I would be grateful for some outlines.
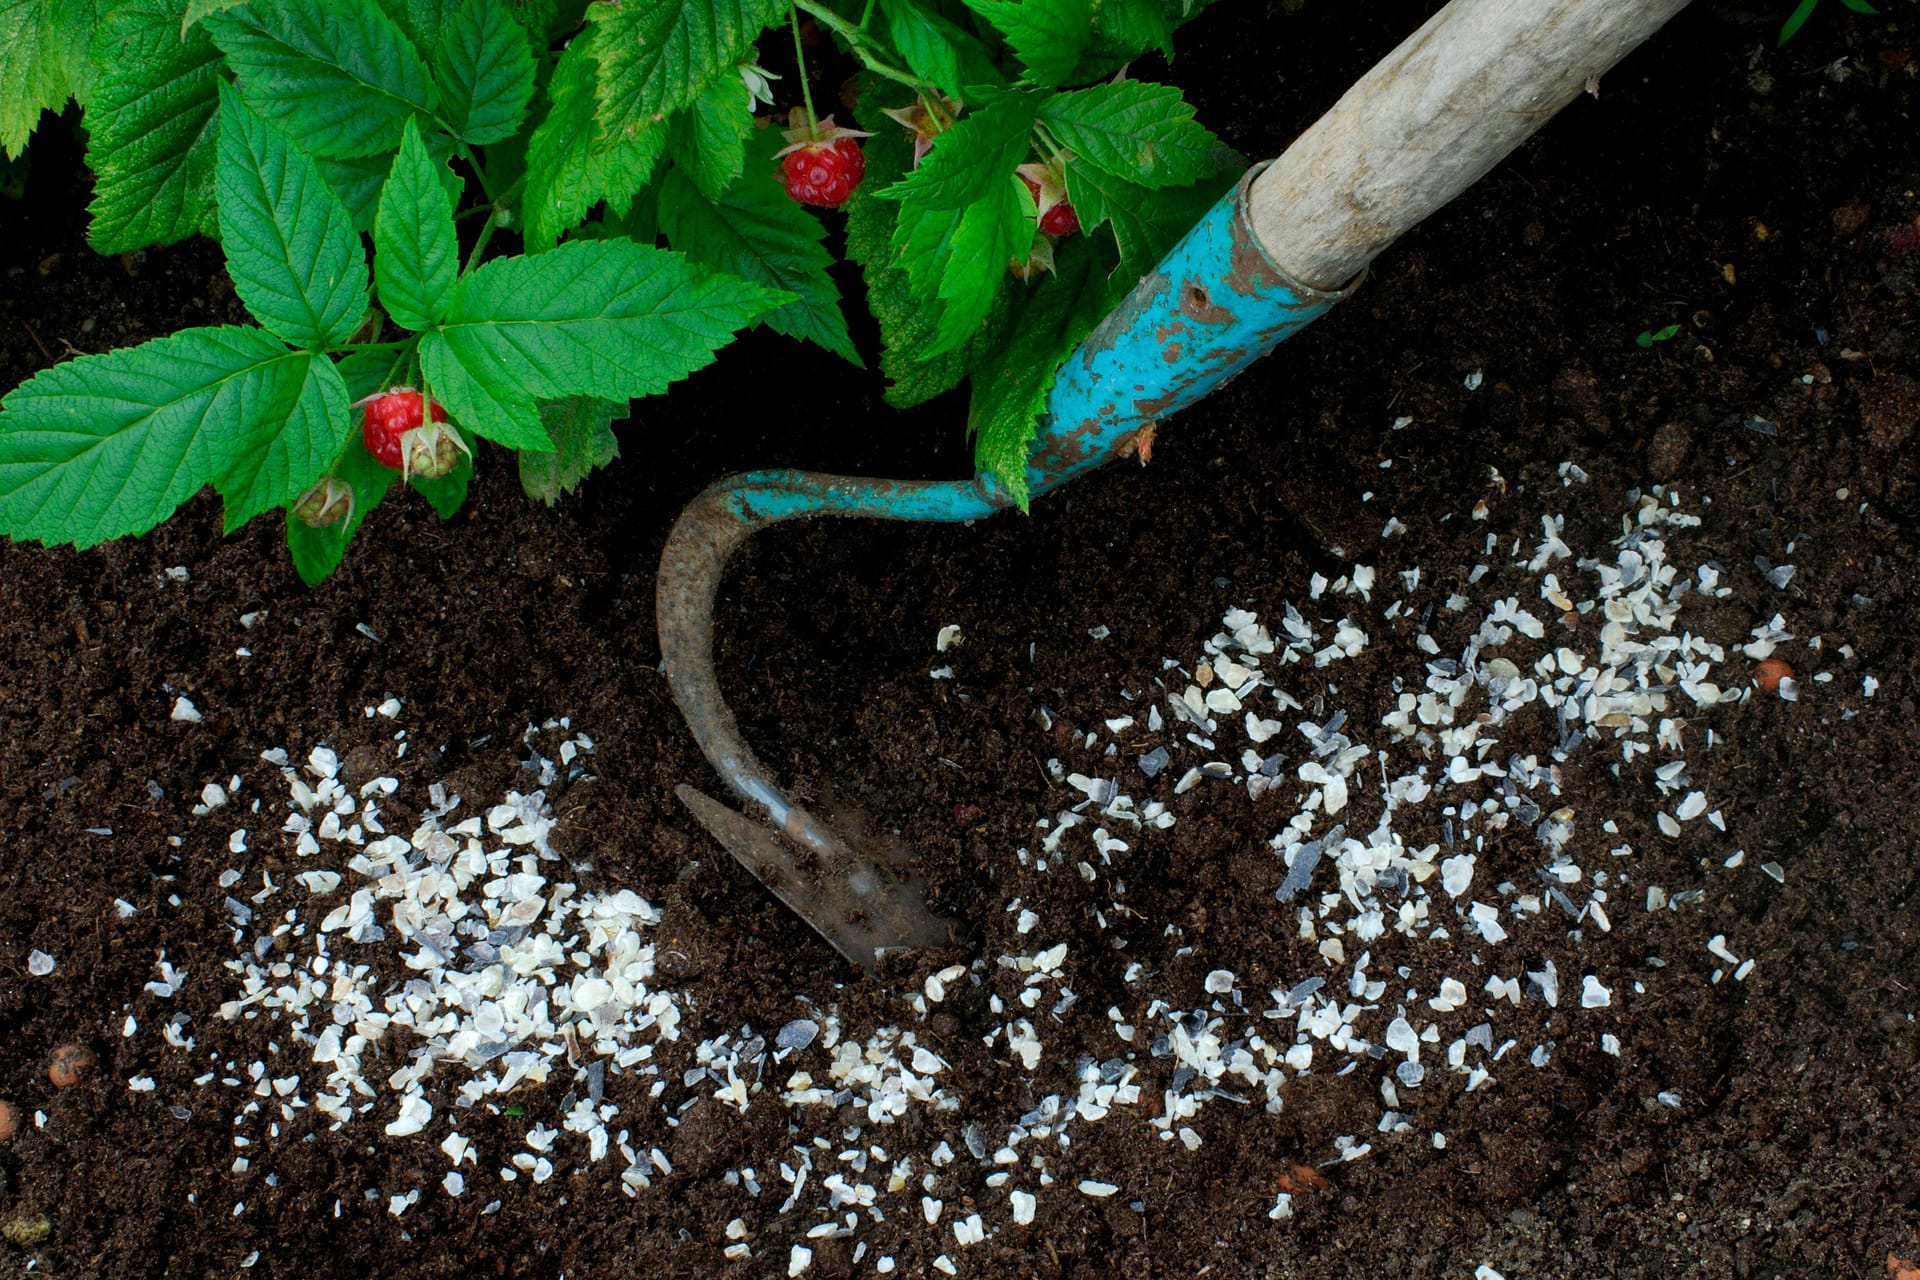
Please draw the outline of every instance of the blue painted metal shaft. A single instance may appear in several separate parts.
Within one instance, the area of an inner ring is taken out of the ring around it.
[[[792,518],[817,515],[834,515],[925,522],[961,522],[992,514],[1009,503],[982,481],[922,482],[836,476],[796,470],[771,470],[734,475],[720,480],[711,491],[735,517],[755,527]]]
[[[1161,418],[1193,404],[1329,309],[1345,292],[1320,291],[1294,280],[1272,260],[1253,232],[1247,212],[1247,192],[1263,165],[1252,170],[1204,216],[1079,347],[1060,370],[1027,467],[1030,491],[1037,496],[1111,460]]]
[[[1079,347],[1060,370],[1026,468],[1031,495],[1040,495],[1117,457],[1163,417],[1191,405],[1330,308],[1345,293],[1320,291],[1295,281],[1273,262],[1252,232],[1245,197],[1258,167],[1225,195]],[[955,522],[976,519],[1013,504],[1010,496],[994,477],[982,474],[968,481],[922,482],[859,479],[793,471],[743,473],[720,482],[726,504],[738,517],[758,525],[809,515],[841,515],[912,521]]]

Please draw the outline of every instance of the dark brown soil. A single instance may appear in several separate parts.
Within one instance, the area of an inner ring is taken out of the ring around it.
[[[972,926],[967,948],[897,974],[904,990],[940,963],[1025,950],[1005,906],[1024,893],[1078,956],[1112,951],[1075,879],[1039,880],[1009,854],[1070,800],[1045,767],[1098,768],[1079,740],[1175,659],[1189,664],[1235,603],[1273,620],[1316,571],[1425,569],[1416,604],[1463,589],[1486,532],[1530,545],[1552,511],[1581,555],[1605,547],[1634,488],[1671,483],[1704,519],[1679,561],[1720,563],[1733,590],[1688,624],[1730,650],[1722,683],[1744,682],[1747,629],[1783,613],[1802,695],[1720,707],[1689,747],[1729,831],[1658,836],[1647,772],[1595,747],[1564,766],[1579,858],[1599,866],[1616,837],[1637,850],[1609,933],[1553,934],[1561,966],[1643,991],[1600,1012],[1532,1005],[1498,1033],[1522,1037],[1513,1064],[1473,1094],[1444,1072],[1400,1101],[1413,1132],[1379,1135],[1378,1073],[1295,1080],[1279,1115],[1214,1103],[1194,1153],[1123,1113],[1081,1129],[1033,1228],[1016,1227],[973,1170],[950,1175],[948,1221],[927,1229],[913,1193],[885,1199],[864,1259],[819,1240],[812,1274],[870,1274],[880,1252],[918,1276],[945,1252],[965,1276],[1449,1276],[1881,1276],[1920,1251],[1920,1078],[1914,646],[1920,148],[1913,10],[1870,20],[1828,4],[1783,52],[1773,8],[1698,4],[1489,178],[1382,258],[1357,297],[1163,432],[1149,468],[1113,467],[1016,516],[961,529],[818,523],[764,535],[733,566],[718,655],[748,738],[780,776],[883,815],[924,858],[936,904]],[[881,405],[879,384],[758,334],[622,427],[623,459],[555,510],[530,505],[498,455],[483,458],[470,506],[443,525],[418,501],[383,504],[324,587],[302,588],[268,519],[224,541],[208,495],[149,537],[82,553],[0,544],[0,1090],[24,1125],[0,1150],[0,1220],[50,1228],[39,1243],[0,1245],[0,1275],[269,1275],[785,1275],[788,1245],[821,1216],[727,1184],[729,1169],[773,1170],[806,1135],[769,1094],[742,1117],[701,1102],[669,1128],[657,1103],[617,1093],[639,1144],[665,1147],[676,1169],[630,1200],[607,1163],[502,1185],[484,1162],[458,1200],[437,1189],[447,1164],[431,1143],[309,1123],[236,1157],[233,1091],[192,1083],[207,1065],[268,1057],[271,1024],[220,1019],[236,951],[216,876],[272,863],[274,821],[257,820],[256,854],[227,853],[228,821],[189,815],[203,785],[235,775],[277,804],[261,750],[330,744],[364,776],[391,771],[416,795],[443,778],[477,799],[527,787],[516,747],[525,726],[563,715],[598,743],[591,780],[552,793],[582,887],[637,890],[667,913],[692,1041],[749,1026],[769,1036],[810,996],[865,1030],[909,1018],[891,991],[861,981],[703,836],[672,795],[679,782],[715,789],[655,670],[652,569],[673,514],[725,470],[782,465],[908,477],[964,474],[963,408],[950,399],[903,416]],[[0,203],[0,388],[60,357],[241,317],[209,244],[100,261],[83,247],[84,173],[59,139],[37,150],[29,199]],[[1128,954],[1188,993],[1219,963],[1255,992],[1321,970],[1280,907],[1267,840],[1288,813],[1219,786],[1179,798],[1179,826],[1135,841],[1126,900],[1142,915]],[[1174,71],[1211,125],[1248,155],[1271,155],[1420,18],[1405,5],[1280,7],[1226,0],[1190,29]],[[951,1057],[963,1111],[865,1138],[921,1151],[971,1118],[998,1118],[984,1009],[959,1006],[921,1031]],[[1114,980],[1049,1031],[1049,1060],[1116,1052],[1105,1007],[1140,998]],[[1367,731],[1392,704],[1394,662],[1341,675],[1338,700]],[[462,1122],[501,1152],[570,1085],[526,1090],[526,1115]],[[94,1080],[56,1092],[44,1065],[68,1041],[99,1054]],[[959,1249],[947,1224],[968,1195],[999,1229],[985,1244]],[[1758,963],[1746,981],[1711,981],[1715,933]],[[965,627],[952,681],[927,679],[938,628]],[[1497,874],[1530,881],[1543,858],[1524,838],[1499,850]],[[362,709],[401,696],[413,752],[396,761],[389,724]],[[190,978],[170,1002],[142,992],[160,950]],[[1375,1142],[1370,1156],[1307,1175],[1345,1134]],[[1650,884],[1704,893],[1683,910],[1643,911]],[[158,1029],[173,1011],[190,1013],[195,1053],[168,1048]],[[736,1215],[753,1231],[755,1261],[721,1260]],[[1412,627],[1379,623],[1373,644],[1411,652]],[[1797,566],[1785,590],[1768,585],[1754,559]],[[1299,1190],[1291,1222],[1265,1213],[1289,1181]],[[1072,1192],[1083,1176],[1121,1185],[1111,1201]],[[1561,1048],[1537,1071],[1518,1058],[1546,1038]],[[180,693],[205,713],[198,725],[168,719]],[[418,1186],[421,1203],[396,1219],[386,1199]],[[52,976],[28,976],[31,949],[57,957]],[[1673,323],[1676,336],[1643,350],[1633,336]],[[1562,461],[1593,478],[1563,489]]]

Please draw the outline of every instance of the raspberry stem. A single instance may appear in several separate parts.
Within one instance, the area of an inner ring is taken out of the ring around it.
[[[801,36],[798,4],[790,4],[789,13],[798,73],[808,120],[809,138],[817,138],[817,116],[813,104]]]
[[[467,143],[455,139],[455,145],[459,155],[471,168],[485,198],[491,203],[497,199],[492,190],[488,174],[473,149]]]
[[[1045,126],[1036,122],[1033,133],[1037,149],[1042,153],[1044,159],[1064,170],[1065,156],[1064,150],[1052,136]]]
[[[865,18],[860,26],[853,24],[826,7],[807,0],[792,0],[792,10],[804,12],[847,42],[854,55],[869,71],[918,91],[937,92],[938,86],[887,63],[874,55],[871,42],[863,29]]]
[[[482,226],[466,262],[460,273],[463,276],[471,273],[478,264],[494,230],[498,223],[500,210],[497,204],[489,208],[488,215]]]

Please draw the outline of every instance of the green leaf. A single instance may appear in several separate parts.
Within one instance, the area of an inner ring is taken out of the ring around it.
[[[465,0],[442,24],[434,51],[434,72],[447,122],[454,134],[473,146],[491,144],[515,134],[524,119],[534,83],[535,65],[525,31],[513,19],[503,0]]]
[[[598,0],[587,12],[597,34],[599,116],[611,138],[629,137],[654,125],[669,113],[690,105],[710,81],[723,75],[736,78],[735,64],[750,53],[754,41],[765,27],[785,17],[789,0]]]
[[[86,18],[91,14],[91,5],[71,6],[67,0],[0,0],[0,153],[19,156],[43,109],[61,110],[75,88],[68,71],[84,68],[88,37]]]
[[[356,231],[369,232],[373,230],[381,195],[393,166],[394,154],[382,153],[376,155],[343,159],[324,157],[313,157],[324,180],[346,208]],[[436,135],[444,140],[447,135]]]
[[[1007,338],[973,373],[968,428],[975,442],[976,467],[999,477],[1023,511],[1028,505],[1027,461],[1035,432],[1060,366],[1108,313],[1119,291],[1107,282],[1112,250],[1077,237],[1060,242],[1055,251],[1055,271],[1019,295]]]
[[[1102,223],[1111,223],[1121,255],[1116,277],[1130,284],[1145,275],[1237,180],[1231,169],[1192,186],[1154,190],[1124,181],[1075,157],[1065,165],[1068,194],[1076,209],[1083,231],[1091,232]]]
[[[889,383],[886,401],[899,409],[917,405],[959,385],[995,332],[995,315],[1006,308],[1007,290],[1002,290],[980,336],[954,351],[924,359],[919,358],[935,337],[941,308],[936,297],[929,300],[916,293],[892,241],[903,209],[899,202],[882,199],[863,186],[847,204],[846,256],[862,265],[869,309],[878,321],[883,345],[879,364]],[[897,131],[880,134],[867,142],[869,187],[905,173],[912,152],[909,138]],[[937,290],[937,276],[924,292],[930,296]]]
[[[966,209],[927,209],[917,202],[907,202],[900,206],[893,234],[893,261],[906,275],[916,295],[927,305],[939,310],[939,290],[946,264],[952,253],[952,242]]]
[[[889,40],[907,66],[916,75],[935,84],[944,94],[959,101],[968,85],[1002,83],[1003,79],[980,40],[916,0],[880,0],[880,11],[886,21]]]
[[[1039,106],[1039,94],[1006,94],[965,116],[936,138],[921,165],[878,193],[888,198],[912,200],[931,210],[957,210],[979,201],[1011,180],[1014,168],[1027,159],[1031,150],[1030,132]]]
[[[365,256],[347,210],[323,180],[311,157],[293,148],[276,129],[251,111],[236,93],[221,88],[219,155],[216,176],[222,244],[237,294],[264,326],[292,344],[319,349],[344,343],[362,323],[369,305]]]
[[[297,572],[309,586],[318,585],[338,567],[349,542],[392,485],[398,473],[378,463],[367,451],[357,431],[352,433],[329,473],[349,484],[354,492],[354,507],[343,523],[319,529],[312,528],[287,511],[286,541]]]
[[[139,0],[115,7],[95,33],[94,57],[103,68],[85,119],[90,129],[86,159],[96,174],[88,242],[100,254],[122,253],[218,230],[214,188],[220,54],[203,31],[192,30],[183,39],[176,28],[176,6],[163,0]]]
[[[660,183],[648,185],[635,199],[624,214],[606,212],[582,224],[569,235],[569,240],[589,240],[622,239],[649,246],[656,245],[660,237],[658,222],[658,190]]]
[[[91,57],[93,38],[109,0],[58,0],[47,4],[43,12],[49,15],[43,37],[43,48],[50,53],[65,87],[62,97],[69,94],[84,106],[90,105],[100,68]]]
[[[515,20],[528,32],[530,43],[538,50],[544,49],[550,40],[577,25],[587,0],[569,0],[564,4],[559,0],[508,0],[509,7]]]
[[[751,103],[744,88],[736,78],[719,78],[710,83],[689,107],[675,114],[669,122],[667,149],[674,162],[709,200],[718,199],[744,170],[748,135],[752,129]]]
[[[572,493],[591,470],[608,464],[619,455],[618,442],[610,427],[615,415],[623,407],[611,401],[590,397],[570,397],[543,402],[538,406],[542,422],[555,447],[551,451],[523,450],[518,455],[519,474],[525,493],[531,498],[552,507],[562,495]]]
[[[396,347],[355,347],[336,364],[347,387],[351,403],[357,404],[404,381],[417,351],[417,341]],[[357,410],[353,416],[353,427],[358,428],[363,418]]]
[[[496,259],[457,282],[444,324],[423,337],[419,351],[426,381],[461,426],[510,447],[550,450],[553,446],[541,425],[534,401],[582,394],[620,401],[655,393],[706,363],[735,333],[790,300],[792,296],[692,267],[681,255],[617,240],[568,243],[540,256]]]
[[[1219,166],[1219,142],[1211,132],[1193,120],[1193,109],[1174,86],[1122,80],[1051,97],[1040,107],[1039,121],[1057,142],[1082,162],[1144,188],[1184,186],[1213,175]]]
[[[180,34],[184,39],[190,29],[199,23],[207,15],[223,11],[237,6],[247,0],[187,0],[184,16],[181,23]],[[177,9],[178,5],[169,5],[168,8]]]
[[[260,513],[279,506],[302,492],[320,475],[351,432],[351,418],[345,386],[333,362],[321,353],[295,352],[252,392],[260,403],[237,405],[232,413],[209,409],[210,426],[227,419],[227,431],[215,431],[216,471],[211,480],[223,499],[223,530],[229,534]]]
[[[1783,24],[1777,38],[1777,47],[1783,46],[1802,28],[1817,6],[1818,0],[1801,0]]]
[[[401,28],[370,0],[255,0],[242,8],[207,16],[203,21],[227,56],[243,98],[255,111],[284,130],[312,154],[334,157],[367,156],[396,148],[406,119],[417,112],[431,115],[436,104],[427,70]]]
[[[1875,9],[1867,0],[1841,0],[1842,6],[1853,12],[1864,15],[1878,16],[1879,10]]]
[[[937,277],[935,294],[941,304],[934,343],[917,354],[923,359],[959,349],[978,332],[1009,275],[1010,263],[1026,257],[1035,235],[1033,198],[1015,174],[1008,170],[990,192],[963,210],[930,210],[914,219],[919,202],[905,203],[894,241],[917,291],[925,297],[927,279]]]
[[[345,385],[330,360],[311,352],[293,351],[262,329],[226,327],[191,329],[136,347],[73,360],[43,371],[0,401],[0,531],[15,538],[86,546],[153,528],[208,481],[223,495],[227,529],[304,491],[336,455],[349,428]]]
[[[443,315],[459,266],[459,251],[454,229],[452,203],[442,179],[445,164],[436,164],[427,152],[414,121],[410,119],[380,201],[374,230],[375,248],[374,274],[382,306],[393,320],[409,330],[422,331],[438,321]]]
[[[346,207],[356,231],[373,231],[380,197],[393,166],[395,153],[381,153],[371,156],[343,159],[316,157],[316,162],[325,181]],[[451,136],[436,129],[422,135],[423,144],[448,192],[449,199],[457,203],[465,182],[448,165],[455,144]]]
[[[768,130],[755,140],[747,170],[717,201],[710,200],[678,166],[667,173],[659,189],[659,220],[672,248],[706,266],[795,295],[795,299],[766,316],[765,323],[776,332],[816,344],[863,368],[849,335],[837,288],[827,273],[832,257],[823,246],[825,225],[787,197],[771,173],[780,136]]]
[[[403,30],[416,50],[424,55],[438,46],[445,28],[454,11],[459,7],[461,0],[378,0],[386,12]],[[438,86],[444,90],[446,86],[444,81]]]
[[[1093,6],[1090,0],[965,0],[966,6],[988,20],[1001,33],[1033,82],[1052,87],[1064,83],[1073,71],[1092,35]]]
[[[1172,36],[1174,23],[1161,0],[1101,0],[1093,15],[1094,40],[1073,78],[1080,82],[1109,74],[1104,63],[1108,60],[1124,63],[1150,50],[1157,50],[1171,62],[1174,55]],[[1102,64],[1089,75],[1089,58],[1102,59]]]
[[[530,253],[551,249],[562,233],[577,225],[594,205],[605,199],[617,211],[625,208],[645,183],[664,149],[667,129],[660,127],[647,128],[617,140],[601,137],[595,114],[595,45],[600,29],[591,28],[573,41],[557,62],[550,86],[551,108],[529,142],[524,202],[525,240]]]

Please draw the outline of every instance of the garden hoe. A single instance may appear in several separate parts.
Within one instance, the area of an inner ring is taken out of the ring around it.
[[[1370,261],[1412,227],[1466,189],[1682,8],[1687,0],[1454,0],[1370,71],[1276,160],[1252,169],[1093,332],[1060,369],[1026,467],[1030,492],[1037,497],[1131,449],[1166,416],[1193,403],[1347,296]],[[665,545],[657,583],[657,615],[664,670],[693,735],[712,765],[750,812],[743,816],[684,784],[677,791],[709,833],[850,961],[870,973],[888,951],[949,944],[954,927],[929,909],[907,868],[860,851],[851,840],[791,800],[748,749],[721,694],[712,663],[712,618],[729,555],[753,532],[781,520],[822,515],[947,522],[979,519],[1013,504],[1003,485],[985,473],[967,481],[912,482],[771,470],[730,476],[701,493],[680,515]]]

